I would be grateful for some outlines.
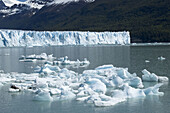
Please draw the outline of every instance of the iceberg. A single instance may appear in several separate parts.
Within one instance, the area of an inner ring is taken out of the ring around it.
[[[130,34],[128,31],[120,32],[92,32],[86,31],[88,32],[74,31],[32,31],[14,30],[0,30],[0,47],[4,47],[23,46],[31,47],[34,46],[40,46],[59,45],[89,45],[108,44],[114,44],[123,45],[130,44]]]
[[[142,79],[143,81],[154,82],[168,82],[169,81],[168,77],[162,76],[157,76],[156,74],[152,73],[151,73],[145,69],[141,72],[145,75],[142,75]]]

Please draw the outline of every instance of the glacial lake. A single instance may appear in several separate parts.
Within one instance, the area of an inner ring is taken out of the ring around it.
[[[44,52],[48,54],[53,54],[56,58],[66,56],[71,60],[75,60],[79,59],[82,60],[86,57],[90,62],[90,66],[81,68],[67,67],[71,70],[81,73],[85,70],[89,69],[93,69],[98,66],[106,64],[112,64],[116,67],[121,67],[128,68],[130,73],[137,73],[137,75],[141,77],[142,73],[140,72],[144,69],[148,69],[147,70],[161,76],[166,76],[170,79],[170,45],[152,45],[146,46],[148,45],[134,46],[121,46],[101,45],[99,46],[66,46],[44,47],[39,47],[27,48],[23,47],[11,48],[0,48],[0,70],[4,70],[5,73],[11,72],[28,73],[32,73],[34,69],[37,65],[41,66],[43,62],[31,63],[33,62],[19,62],[18,58],[22,55],[39,54]],[[119,103],[114,106],[106,107],[96,107],[92,104],[84,103],[86,102],[81,102],[74,100],[46,102],[39,102],[31,100],[33,96],[30,92],[10,93],[8,91],[8,86],[0,87],[0,113],[138,113],[170,113],[170,84],[167,83],[160,87],[160,91],[164,92],[164,96],[147,96],[143,98],[133,98],[123,102]],[[145,87],[152,86],[157,83],[144,83]],[[161,56],[165,57],[167,59],[161,61],[157,59]],[[151,62],[146,63],[145,60],[149,60]]]

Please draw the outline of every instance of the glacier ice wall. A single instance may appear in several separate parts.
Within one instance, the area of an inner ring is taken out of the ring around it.
[[[32,31],[14,30],[0,30],[0,47],[4,47],[23,46],[38,46],[57,45],[88,45],[107,44],[117,44],[121,45],[130,44],[130,34],[128,31],[120,32],[89,32],[71,31],[52,31],[54,32],[48,31]]]

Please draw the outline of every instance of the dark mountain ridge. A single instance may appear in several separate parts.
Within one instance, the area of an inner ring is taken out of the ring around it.
[[[43,30],[41,31],[47,30],[54,31],[58,30],[63,31],[67,30],[86,31],[130,31],[132,40],[132,42],[170,42],[170,37],[169,39],[170,33],[170,6],[169,8],[170,1],[168,0],[110,0],[96,0],[95,2],[89,3],[83,1],[77,2],[73,2],[64,4],[52,5],[45,6],[34,14],[33,15],[34,10],[26,10],[25,12],[9,16],[4,18],[0,16],[0,29],[14,29],[37,30]]]

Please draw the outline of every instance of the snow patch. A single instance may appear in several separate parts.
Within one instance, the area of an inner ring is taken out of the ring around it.
[[[40,9],[45,5],[43,5],[33,2],[31,1],[33,0],[27,0],[24,2],[22,2],[18,0],[2,0],[5,5],[5,6],[10,7],[11,7],[16,4],[16,5],[20,4],[24,4],[30,6],[31,8],[35,8]]]

